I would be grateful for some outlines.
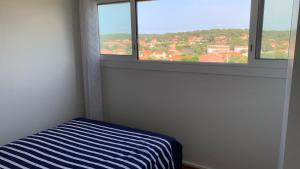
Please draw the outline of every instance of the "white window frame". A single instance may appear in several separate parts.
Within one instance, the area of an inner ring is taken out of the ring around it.
[[[103,60],[108,60],[125,61],[131,61],[135,60],[135,56],[136,56],[135,52],[135,48],[134,47],[136,42],[134,34],[135,30],[134,29],[135,25],[132,19],[133,15],[132,14],[133,9],[130,10],[131,16],[131,23],[132,45],[132,55],[122,55],[104,54],[100,54],[100,59]],[[97,3],[99,5],[103,5],[117,3],[130,3],[130,7],[132,8],[132,2],[129,1],[131,0],[98,0]],[[100,23],[98,24],[101,24],[101,20]],[[98,13],[100,12],[99,10]],[[100,31],[99,34],[100,36]]]
[[[98,5],[115,3],[130,2],[131,8],[132,43],[132,55],[101,55],[100,59],[103,61],[101,64],[106,67],[122,68],[137,69],[161,71],[193,72],[200,73],[209,73],[227,75],[241,75],[260,76],[269,77],[286,78],[286,71],[288,60],[268,59],[261,59],[260,56],[261,51],[260,50],[262,30],[262,26],[264,10],[264,0],[251,0],[251,7],[249,35],[249,49],[248,62],[247,64],[231,63],[217,63],[195,62],[166,61],[148,60],[138,60],[138,41],[137,2],[138,0],[98,0]]]

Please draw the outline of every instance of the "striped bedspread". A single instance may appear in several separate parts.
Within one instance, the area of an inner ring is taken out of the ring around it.
[[[0,168],[22,168],[29,169],[40,168],[44,169],[67,168],[81,168],[90,169],[94,168],[107,169],[180,169],[182,157],[181,151],[182,147],[175,139],[162,135],[150,132],[126,127],[82,118],[78,118],[52,129],[50,129],[0,147]]]

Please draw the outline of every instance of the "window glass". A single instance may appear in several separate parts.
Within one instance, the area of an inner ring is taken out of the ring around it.
[[[132,33],[131,26],[130,3],[117,3],[100,5],[98,6],[99,16],[99,21],[100,43],[100,54],[105,55],[132,55],[132,36],[131,31]]]
[[[291,24],[292,16],[293,0],[265,0],[265,6],[263,24],[262,40],[261,51],[261,58],[266,59],[287,59],[288,57],[289,44]]]
[[[139,60],[183,61],[192,62],[208,62],[231,63],[248,63],[248,57],[249,31],[251,7],[251,0],[157,0],[153,1],[138,1],[137,5],[138,13]]]

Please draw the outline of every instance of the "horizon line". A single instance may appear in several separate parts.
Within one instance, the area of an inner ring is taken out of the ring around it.
[[[169,34],[186,33],[190,33],[199,31],[203,31],[220,30],[251,30],[247,28],[215,28],[213,29],[203,29],[188,31],[173,32],[161,33],[139,33],[137,34],[148,35],[165,35]],[[129,34],[133,34],[131,33],[123,33],[119,32],[121,33],[105,33],[100,35],[107,35],[122,34],[126,35]],[[265,31],[269,31],[284,32],[290,32],[290,30],[263,30]]]

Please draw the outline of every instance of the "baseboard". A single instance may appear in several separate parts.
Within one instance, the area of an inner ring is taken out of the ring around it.
[[[199,169],[213,169],[202,165],[201,165],[191,162],[183,160],[183,164],[187,166],[188,166]]]

